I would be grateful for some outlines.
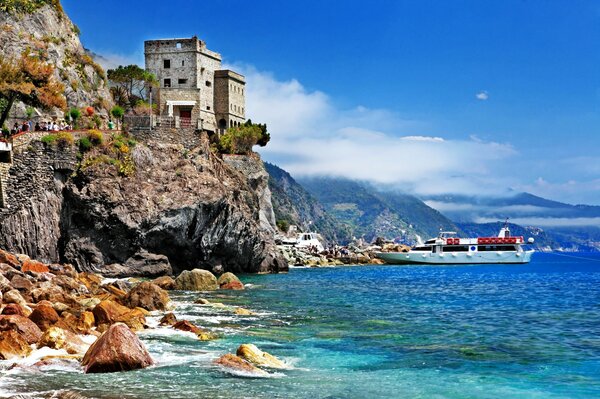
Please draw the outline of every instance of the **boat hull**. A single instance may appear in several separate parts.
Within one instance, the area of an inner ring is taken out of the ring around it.
[[[509,251],[505,252],[501,251],[479,252],[457,252],[435,253],[403,252],[377,252],[376,256],[389,264],[432,264],[437,265],[460,264],[522,264],[530,262],[533,250],[518,252]]]

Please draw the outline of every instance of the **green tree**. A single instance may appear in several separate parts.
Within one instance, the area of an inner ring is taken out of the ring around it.
[[[130,65],[126,66],[119,66],[115,69],[111,69],[107,71],[107,76],[112,84],[111,93],[116,103],[120,106],[127,108],[131,108],[135,106],[136,102],[140,99],[146,100],[147,90],[148,86],[157,86],[158,82],[155,76],[151,73],[143,69],[136,65]]]
[[[73,124],[73,128],[77,128],[78,124],[78,120],[81,116],[81,111],[77,108],[74,107],[69,110],[68,114]]]
[[[117,121],[117,130],[119,130],[119,121],[123,118],[124,114],[125,113],[123,108],[117,105],[115,105],[111,110],[111,114]]]
[[[219,148],[222,153],[233,154],[248,154],[252,152],[252,146],[255,145],[262,136],[261,128],[256,125],[247,125],[245,124],[238,127],[229,128],[225,134],[220,138]]]
[[[5,100],[4,107],[0,116],[0,126],[2,126],[8,117],[10,111],[15,102],[20,101],[29,106],[47,109],[54,107],[64,109],[66,106],[66,101],[64,95],[64,86],[55,80],[54,75],[54,68],[50,65],[31,55],[27,52],[23,52],[20,58],[16,59],[9,59],[4,57],[0,57],[0,99]]]
[[[257,142],[256,144],[262,147],[266,146],[267,144],[270,140],[270,135],[267,130],[267,125],[265,124],[253,124],[250,118],[245,122],[244,126],[250,126],[254,125],[258,127],[261,131],[261,136]]]

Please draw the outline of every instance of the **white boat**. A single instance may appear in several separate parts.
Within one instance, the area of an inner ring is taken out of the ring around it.
[[[440,232],[439,237],[428,240],[422,245],[411,248],[408,252],[376,252],[376,256],[390,264],[521,264],[530,262],[534,250],[527,250],[522,247],[535,241],[531,238],[525,243],[523,236],[511,236],[508,225],[504,225],[500,230],[498,237],[456,238],[456,232]]]
[[[317,234],[309,232],[310,233],[299,233],[296,242],[294,245],[297,248],[308,250],[315,250],[316,252],[320,252],[324,251],[324,247],[319,240]]]

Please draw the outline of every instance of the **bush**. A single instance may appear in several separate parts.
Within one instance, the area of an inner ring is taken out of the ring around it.
[[[242,125],[242,126],[230,128],[221,138],[219,145],[221,152],[229,154],[249,154],[252,150],[252,146],[256,144],[262,138],[262,130],[256,125]]]
[[[89,151],[93,146],[92,142],[90,141],[88,137],[83,137],[78,141],[80,152],[82,152],[83,153]]]
[[[73,127],[77,127],[77,121],[80,117],[81,115],[81,111],[77,108],[71,108],[68,113],[73,123]]]
[[[104,137],[102,132],[98,130],[93,129],[88,131],[87,135],[87,139],[95,146],[97,146],[102,145],[104,141]]]
[[[41,142],[48,145],[52,145],[56,142],[57,138],[57,136],[53,134],[49,134],[45,136],[44,135],[41,139]]]
[[[72,134],[68,132],[60,132],[56,134],[56,143],[57,143],[59,147],[64,148],[69,147],[74,145],[74,138]]]
[[[290,225],[290,223],[286,220],[277,220],[276,224],[280,231],[287,233],[289,229]]]

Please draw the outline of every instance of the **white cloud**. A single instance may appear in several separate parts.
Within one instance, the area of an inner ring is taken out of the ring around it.
[[[486,91],[480,91],[482,92],[478,92],[475,96],[477,99],[483,101],[488,100],[489,96],[488,92]]]
[[[144,61],[143,57],[140,57],[139,53],[128,55],[110,53],[98,53],[93,50],[93,56],[96,62],[98,62],[105,70],[117,68],[120,65],[126,66],[127,65],[135,64],[141,67],[144,67]]]
[[[426,122],[405,118],[388,110],[370,109],[360,105],[351,109],[339,109],[324,92],[307,89],[296,80],[279,81],[271,74],[258,71],[252,67],[241,65],[231,66],[246,76],[247,116],[256,122],[266,122],[271,133],[271,141],[268,146],[259,149],[264,158],[279,165],[295,176],[307,176],[324,175],[366,180],[375,183],[392,184],[404,190],[424,194],[435,194],[452,192],[471,193],[496,192],[509,186],[513,181],[489,174],[494,165],[514,156],[517,152],[508,144],[489,142],[474,137],[457,140],[445,138],[441,135],[432,136],[414,133],[429,130]]]

